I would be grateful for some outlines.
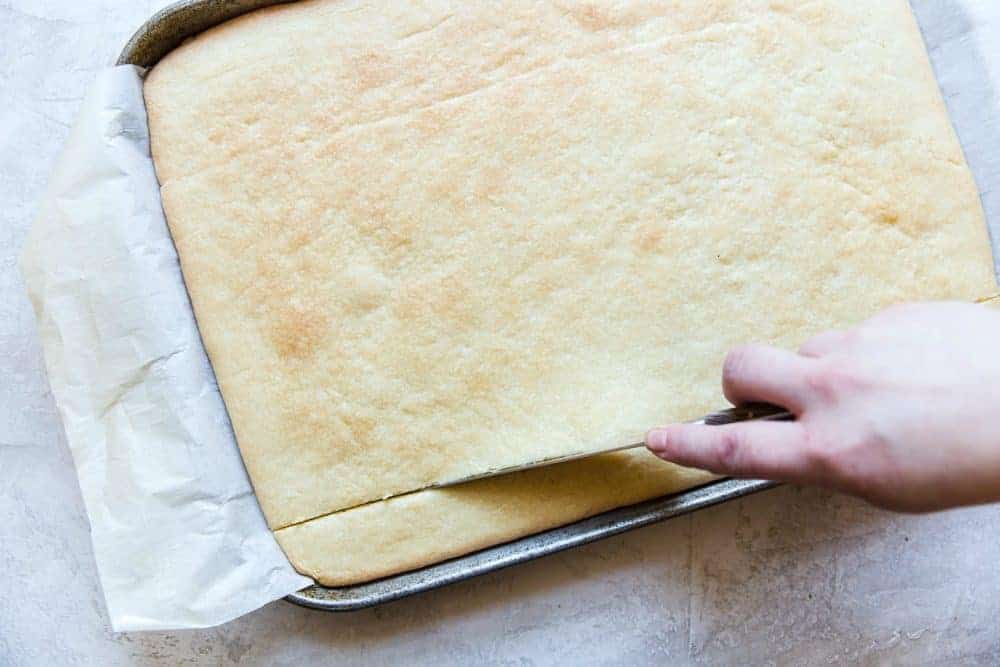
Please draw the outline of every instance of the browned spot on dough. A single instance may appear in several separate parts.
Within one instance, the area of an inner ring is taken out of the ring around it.
[[[329,322],[326,316],[312,309],[308,310],[285,305],[277,305],[273,315],[276,322],[268,335],[279,356],[284,359],[305,359],[312,356],[317,348],[329,334]]]
[[[605,30],[614,26],[616,22],[610,14],[604,9],[592,4],[586,4],[572,11],[573,18],[583,27],[589,30],[596,31]]]
[[[664,240],[666,232],[663,223],[653,222],[641,223],[637,229],[633,242],[635,247],[640,251],[646,253],[654,251]]]
[[[379,87],[390,81],[393,77],[393,69],[390,60],[386,54],[368,50],[352,58],[352,64],[355,85],[359,91],[364,91]]]
[[[524,48],[518,47],[509,47],[499,51],[495,55],[495,64],[499,67],[505,66],[511,63],[524,58],[528,55]]]
[[[511,350],[501,347],[494,347],[480,350],[478,354],[453,370],[457,381],[456,386],[461,395],[479,398],[486,398],[496,395],[503,387],[505,373],[496,369],[508,369],[512,370],[531,362]]]
[[[478,397],[488,396],[492,393],[495,383],[494,378],[494,374],[480,370],[474,370],[464,375],[462,384],[464,392],[469,396]]]
[[[308,456],[311,462],[318,466],[335,465],[350,457],[358,454],[362,446],[355,438],[355,430],[340,416],[332,416],[323,402],[309,401],[299,401],[275,406],[280,412],[283,431],[296,441],[319,441],[328,442],[330,446],[303,452],[302,456]]]
[[[785,205],[793,199],[794,192],[792,186],[786,183],[779,183],[772,191],[772,195],[773,201],[777,204]]]
[[[355,223],[358,230],[365,236],[372,236],[389,226],[391,217],[390,210],[384,197],[379,192],[374,192],[355,202],[359,215]]]
[[[496,198],[507,189],[509,178],[506,170],[498,167],[491,166],[487,166],[482,168],[476,173],[473,188],[473,194],[479,200]]]
[[[247,292],[248,301],[252,303],[258,315],[265,315],[274,303],[286,303],[291,291],[290,285],[283,275],[286,268],[283,263],[266,257],[258,256],[255,258],[256,272],[252,285],[248,285]]]
[[[446,205],[457,211],[463,211],[468,207],[464,195],[455,184],[454,171],[444,167],[437,173],[428,175],[425,187],[427,195],[431,200],[436,202],[440,205]]]
[[[307,230],[305,231],[298,231],[292,234],[288,241],[288,249],[293,252],[300,250],[309,244],[313,237],[313,235]]]
[[[426,137],[434,137],[444,134],[450,125],[450,117],[448,111],[443,108],[429,108],[419,112],[412,121],[413,125]]]
[[[361,233],[373,243],[387,251],[397,251],[411,244],[416,231],[417,225],[408,213],[400,213],[391,206],[386,195],[378,192],[372,192],[365,200],[358,202],[357,207],[361,214],[354,224]]]
[[[900,221],[900,215],[893,209],[886,208],[881,210],[879,213],[879,219],[883,224],[894,225]]]
[[[341,417],[353,436],[355,441],[359,443],[367,443],[372,441],[372,433],[377,425],[376,420],[367,416],[355,414],[345,414]]]
[[[469,297],[469,289],[463,281],[452,277],[446,277],[435,288],[427,294],[430,310],[435,316],[445,320],[460,322],[464,322],[468,319],[466,316]]]
[[[869,207],[868,214],[875,220],[883,224],[890,225],[894,225],[898,224],[900,220],[900,216],[897,210],[890,205],[884,202],[879,202]]]

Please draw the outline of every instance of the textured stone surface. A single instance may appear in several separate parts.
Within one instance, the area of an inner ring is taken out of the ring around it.
[[[45,380],[31,312],[16,266],[16,257],[48,175],[81,98],[97,68],[112,61],[134,27],[163,3],[155,0],[0,0],[0,297],[0,665],[377,664],[591,664],[870,663],[997,664],[1000,660],[999,541],[1000,506],[921,517],[902,517],[874,510],[857,501],[819,491],[784,488],[380,608],[348,615],[325,615],[278,602],[223,627],[204,631],[113,635],[108,629],[79,492],[59,421]],[[994,0],[969,0],[979,40],[1000,38],[1000,26],[985,11]],[[960,49],[971,36],[930,31],[928,37],[934,49]],[[948,0],[918,0],[914,3],[925,21],[954,3]],[[983,80],[972,72],[946,71],[938,74],[974,85]],[[969,153],[974,166],[997,158]]]

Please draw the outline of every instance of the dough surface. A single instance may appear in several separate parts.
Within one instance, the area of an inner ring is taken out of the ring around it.
[[[906,0],[701,0],[588,2],[369,2],[312,0],[256,12],[206,32],[172,52],[150,72],[145,87],[154,155],[165,210],[201,331],[262,508],[292,561],[322,581],[344,583],[399,571],[707,479],[637,454],[375,502],[437,482],[544,457],[636,441],[651,425],[693,418],[724,405],[717,372],[727,348],[749,339],[793,347],[815,332],[856,322],[891,303],[920,298],[976,299],[995,292],[991,255],[977,194],[944,108]],[[633,485],[621,472],[637,466],[649,477]]]

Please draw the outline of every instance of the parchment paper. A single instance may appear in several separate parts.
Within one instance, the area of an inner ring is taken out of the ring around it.
[[[205,627],[225,622],[313,583],[294,572],[267,527],[246,475],[214,377],[203,349],[161,209],[158,186],[149,152],[148,132],[139,71],[131,66],[102,70],[83,105],[27,241],[21,264],[38,322],[52,390],[64,422],[90,521],[95,555],[113,627],[116,631]]]
[[[22,267],[36,313],[53,393],[63,418],[91,523],[95,554],[114,630],[180,629],[216,625],[312,583],[294,572],[268,530],[251,489],[210,366],[204,353],[160,206],[158,189],[150,155],[139,71],[130,67],[116,67],[100,72],[56,168],[24,251]],[[1000,227],[1000,134],[997,123],[1000,50],[1000,5],[994,0],[912,0],[938,79],[982,194],[997,256]]]

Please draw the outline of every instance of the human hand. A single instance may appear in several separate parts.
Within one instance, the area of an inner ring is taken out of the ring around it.
[[[731,403],[768,402],[786,407],[798,417],[796,422],[748,422],[724,426],[674,425],[649,431],[646,441],[650,450],[665,460],[736,477],[761,478],[828,487],[864,498],[875,504],[895,510],[919,512],[1000,500],[1000,313],[984,306],[956,303],[928,303],[892,307],[851,330],[826,332],[805,343],[797,354],[768,346],[745,346],[730,351],[723,368],[723,390]]]

